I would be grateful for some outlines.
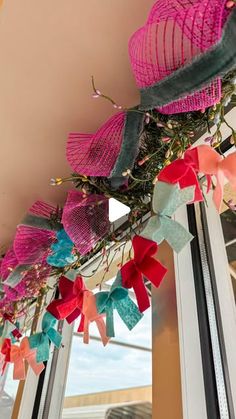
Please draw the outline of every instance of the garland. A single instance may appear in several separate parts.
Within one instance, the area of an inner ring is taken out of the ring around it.
[[[66,179],[58,178],[50,180],[53,187],[69,181],[76,187],[69,192],[64,209],[37,201],[17,229],[13,245],[2,258],[0,267],[1,287],[0,315],[1,319],[0,339],[2,372],[8,362],[14,363],[14,379],[25,379],[24,359],[26,360],[37,375],[44,369],[44,361],[49,359],[50,341],[59,349],[62,343],[62,337],[56,329],[57,320],[66,319],[70,324],[80,317],[79,332],[83,332],[84,343],[89,343],[89,324],[95,320],[104,346],[115,336],[113,314],[115,309],[130,331],[141,320],[144,311],[150,306],[149,293],[146,283],[147,278],[156,288],[160,285],[166,273],[166,269],[157,259],[158,245],[165,239],[175,251],[180,252],[193,238],[189,232],[171,218],[180,206],[204,200],[202,184],[199,180],[199,172],[206,176],[207,192],[213,187],[213,200],[219,211],[223,194],[223,179],[225,178],[236,188],[236,152],[224,158],[220,148],[222,140],[221,127],[225,122],[232,130],[231,145],[236,144],[236,131],[226,122],[225,107],[235,105],[236,70],[232,70],[223,77],[221,99],[214,105],[205,109],[168,115],[154,109],[142,111],[139,106],[129,109],[117,104],[113,99],[99,91],[92,78],[93,98],[105,98],[120,112],[113,117],[94,135],[72,133],[69,137],[67,155],[73,169],[85,163],[79,159],[78,145],[89,146],[92,153],[94,144],[99,145],[103,158],[109,154],[112,146],[120,145],[115,157],[101,165],[95,160],[94,164],[87,164],[82,174],[76,172]],[[86,276],[81,274],[82,266],[96,255],[100,255],[100,260],[92,275],[105,264],[104,273],[99,285],[99,291],[95,294],[86,287]],[[108,219],[108,198],[114,198],[131,208],[127,222],[116,230],[112,229]],[[115,281],[109,291],[103,291],[103,284],[118,251],[122,254]],[[195,139],[208,129],[209,135],[204,146],[192,147]],[[98,142],[102,132],[106,132],[106,138],[116,138],[116,142],[110,142],[105,154],[106,142]],[[41,329],[36,333],[37,320],[44,310]],[[128,291],[131,287],[135,292],[137,304],[130,298]],[[51,287],[48,283],[49,276],[55,278],[55,284]],[[235,204],[230,200],[227,206],[235,212]],[[30,327],[31,333],[30,337],[23,336]],[[55,299],[55,292],[58,287],[60,298]],[[212,135],[211,130],[212,125],[217,127]],[[48,304],[49,291],[53,296]],[[34,303],[36,311],[32,314]],[[132,241],[132,252],[129,246]],[[98,152],[97,160],[101,159]],[[96,171],[103,174],[95,175]]]

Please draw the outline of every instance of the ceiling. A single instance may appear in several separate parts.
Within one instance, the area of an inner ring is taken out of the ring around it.
[[[0,226],[0,249],[4,250],[13,238],[15,229],[30,205],[39,198],[53,203],[63,203],[66,197],[66,191],[71,185],[52,187],[48,183],[51,177],[62,177],[71,174],[65,156],[65,148],[67,136],[70,131],[92,132],[115,111],[110,104],[102,99],[91,99],[91,75],[94,75],[98,88],[125,106],[132,106],[138,102],[138,94],[130,68],[127,47],[129,37],[145,21],[148,11],[155,0],[19,0],[9,1],[5,0],[0,10],[0,145],[0,195],[1,203]]]

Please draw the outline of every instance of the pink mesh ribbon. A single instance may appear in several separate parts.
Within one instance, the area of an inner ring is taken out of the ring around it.
[[[12,246],[6,253],[1,262],[0,271],[0,275],[3,280],[6,280],[12,270],[14,270],[18,264],[18,261],[13,248]]]
[[[24,380],[26,375],[25,370],[25,361],[27,361],[30,366],[33,370],[36,375],[39,375],[43,370],[45,368],[43,363],[37,363],[36,360],[36,351],[31,349],[30,348],[29,344],[28,337],[26,337],[21,340],[20,346],[14,345],[11,346],[11,362],[14,363],[13,378],[15,380]]]
[[[34,216],[27,216],[23,221],[23,223],[18,226],[13,246],[15,254],[19,264],[33,264],[41,262],[45,259],[45,255],[50,249],[51,244],[56,240],[56,235],[49,223],[50,216],[58,210],[56,208],[38,200],[33,205],[28,212]],[[44,228],[41,227],[43,224]],[[30,225],[23,225],[26,224]]]
[[[84,196],[84,194],[74,190],[68,192],[68,195],[66,203],[64,207],[62,218],[62,223],[66,232],[81,254],[83,255],[90,251],[98,241],[106,235],[109,229],[108,208],[108,199],[102,195],[98,195],[92,194]]]
[[[174,0],[168,1],[158,0],[153,7],[150,13],[146,24],[133,34],[129,43],[129,51],[132,68],[135,76],[137,85],[140,89],[144,89],[154,85],[191,61],[196,57],[209,49],[218,42],[222,34],[222,28],[225,22],[227,15],[225,8],[225,1],[219,0]],[[159,108],[160,112],[168,114],[198,110],[213,105],[220,99],[221,93],[220,79],[218,77],[206,87],[193,94],[189,94],[186,98],[178,100]]]
[[[88,135],[90,134],[71,133],[68,138],[66,154],[67,154],[67,160],[74,171],[81,174],[91,176],[103,176],[108,177],[111,173],[120,151],[123,137],[126,112],[120,112],[109,119],[101,126],[95,134]]]

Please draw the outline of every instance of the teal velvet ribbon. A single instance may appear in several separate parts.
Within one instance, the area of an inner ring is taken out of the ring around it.
[[[56,233],[57,238],[57,242],[51,245],[51,249],[53,253],[48,256],[47,259],[47,263],[52,266],[59,267],[64,267],[75,262],[78,258],[77,256],[72,254],[72,252],[74,245],[73,243],[67,234],[64,229],[62,229]]]
[[[49,230],[59,230],[62,228],[62,224],[61,224],[58,222],[53,221],[44,217],[37,216],[32,214],[27,214],[24,218],[21,223],[22,225],[26,225],[37,228]]]
[[[30,336],[29,339],[30,349],[37,349],[36,360],[38,363],[46,361],[49,359],[50,341],[58,348],[60,348],[62,337],[54,328],[57,322],[56,318],[48,312],[46,312],[43,317],[42,322],[42,332],[40,332]]]
[[[141,97],[141,102],[140,109],[145,110],[163,106],[174,101],[184,97],[199,90],[217,77],[222,76],[232,69],[236,64],[236,50],[235,46],[236,40],[236,8],[233,9],[225,25],[223,35],[219,42],[210,49],[194,58],[191,63],[184,66],[162,80],[148,87],[140,89]]]
[[[189,241],[191,241],[193,237],[181,224],[175,221],[170,218],[179,207],[192,201],[194,197],[194,185],[183,189],[179,188],[178,184],[170,184],[160,181],[155,184],[152,205],[155,215],[150,218],[147,225],[142,232],[141,236],[155,241],[159,244],[165,239],[177,253],[181,251]]]
[[[139,312],[138,308],[128,295],[128,290],[121,286],[122,282],[121,274],[119,272],[115,281],[110,291],[111,292],[105,291],[95,294],[96,300],[97,309],[99,314],[106,314],[106,335],[109,337],[115,337],[114,326],[114,322],[113,313],[115,308],[119,315],[129,330],[133,329],[143,316],[144,315]]]

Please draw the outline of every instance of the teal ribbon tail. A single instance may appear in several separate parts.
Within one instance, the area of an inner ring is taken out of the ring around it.
[[[161,224],[161,231],[154,231],[152,236],[154,241],[161,243],[160,242],[161,234],[164,240],[165,239],[176,253],[179,253],[193,238],[192,234],[191,234],[179,223],[167,217],[162,217]]]
[[[157,244],[160,244],[163,240],[164,239],[162,229],[161,223],[159,217],[160,216],[152,216],[149,220],[146,226],[143,231],[142,230],[141,236],[151,240],[153,240],[157,242]],[[156,234],[156,235],[155,239],[153,238],[155,232]]]
[[[59,332],[57,332],[54,328],[50,328],[47,332],[47,335],[51,342],[58,348],[60,348],[62,339],[62,337]]]
[[[112,303],[108,303],[106,307],[106,333],[107,337],[115,337],[114,324],[113,308],[113,304]]]
[[[143,315],[138,309],[138,308],[134,302],[133,302],[129,296],[126,296],[126,298],[119,300],[115,302],[115,308],[116,308],[119,315],[129,330],[132,330],[137,324],[141,319]]]
[[[29,344],[31,349],[35,349],[37,350],[36,355],[36,359],[37,363],[43,362],[48,360],[49,358],[49,340],[46,334],[42,332],[29,336]]]

